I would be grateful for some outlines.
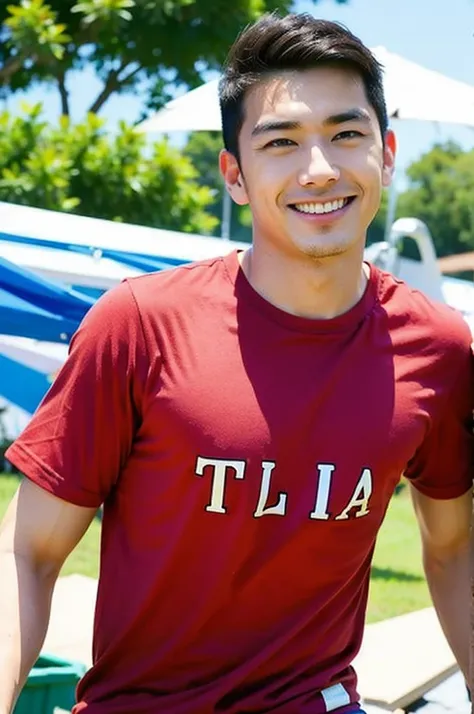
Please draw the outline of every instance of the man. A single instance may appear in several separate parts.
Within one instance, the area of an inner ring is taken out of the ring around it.
[[[363,261],[365,233],[379,206],[382,187],[390,184],[396,143],[387,123],[380,68],[366,47],[342,27],[301,14],[279,18],[271,14],[246,30],[232,48],[220,87],[225,147],[219,160],[228,191],[238,204],[250,203],[255,240],[248,251],[128,281],[104,296],[86,317],[72,342],[69,358],[27,429],[7,455],[26,476],[2,529],[0,713],[8,712],[44,640],[52,588],[63,561],[85,532],[99,505],[104,504],[101,568],[94,638],[94,666],[79,685],[75,714],[199,714],[261,712],[300,714],[361,711],[352,663],[361,643],[374,542],[401,472],[410,480],[423,540],[425,568],[435,605],[450,643],[467,677],[469,640],[468,539],[472,472],[470,334],[461,317]]]

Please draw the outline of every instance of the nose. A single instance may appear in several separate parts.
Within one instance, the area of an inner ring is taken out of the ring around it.
[[[299,180],[300,186],[306,186],[311,185],[319,187],[324,187],[329,183],[336,182],[339,178],[340,174],[339,170],[330,159],[326,152],[319,146],[312,146],[310,152],[304,166],[300,171]]]

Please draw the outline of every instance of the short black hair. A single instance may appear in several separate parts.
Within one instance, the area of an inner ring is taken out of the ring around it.
[[[339,23],[318,19],[307,13],[280,16],[276,13],[268,13],[242,31],[230,49],[219,84],[219,95],[224,147],[239,160],[239,135],[244,119],[244,102],[247,91],[266,77],[284,71],[303,71],[326,65],[346,68],[360,75],[364,83],[367,97],[376,114],[383,138],[388,128],[388,118],[384,94],[382,66],[361,40]]]

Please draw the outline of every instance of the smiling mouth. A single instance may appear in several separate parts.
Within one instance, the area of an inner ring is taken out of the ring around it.
[[[301,202],[289,204],[289,207],[296,212],[308,215],[308,214],[312,215],[315,214],[319,215],[330,214],[339,211],[347,206],[355,200],[355,196],[351,196],[340,199],[336,199],[332,201],[320,202]]]

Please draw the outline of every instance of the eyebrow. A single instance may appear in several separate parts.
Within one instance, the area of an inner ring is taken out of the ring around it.
[[[332,126],[350,122],[353,121],[360,121],[364,123],[370,123],[371,119],[369,114],[366,110],[359,108],[354,108],[328,117],[323,121],[323,125]]]
[[[252,131],[252,136],[257,136],[263,134],[280,131],[287,131],[300,129],[302,126],[301,122],[295,121],[273,120],[275,121],[265,121],[257,124]]]
[[[328,117],[322,121],[323,126],[335,126],[354,121],[362,122],[367,124],[371,122],[370,115],[366,110],[358,108],[354,108]],[[268,133],[280,131],[288,131],[302,129],[302,123],[298,121],[282,120],[269,120],[257,124],[252,131],[252,136],[257,136]]]

